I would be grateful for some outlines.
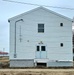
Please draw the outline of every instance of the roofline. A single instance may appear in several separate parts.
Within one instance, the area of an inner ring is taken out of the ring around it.
[[[41,7],[37,7],[37,8],[32,9],[21,14],[20,14],[8,19],[8,22],[10,22],[10,20],[20,17],[22,14],[22,16],[30,13],[31,12],[32,12],[40,8]]]
[[[68,20],[72,21],[72,19],[60,14],[51,10],[44,7],[40,7],[43,9],[49,12],[51,12],[51,13],[63,18]]]
[[[26,12],[21,14],[8,19],[8,22],[10,22],[10,20],[20,17],[22,14],[22,16],[30,13],[36,10],[40,9],[40,8],[52,13],[53,14],[57,15],[57,16],[61,17],[70,21],[74,21],[72,19],[60,14],[53,11],[44,7],[40,6],[40,7],[35,8]]]

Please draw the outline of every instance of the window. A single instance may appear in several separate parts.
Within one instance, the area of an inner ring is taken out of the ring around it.
[[[40,33],[44,33],[44,24],[38,24],[38,32]]]
[[[61,43],[60,46],[63,47],[63,43]]]
[[[73,49],[73,55],[74,53],[74,47]]]
[[[60,23],[60,26],[63,27],[63,23]]]
[[[45,46],[41,46],[41,51],[45,51]]]
[[[37,46],[37,51],[39,51],[39,46]]]

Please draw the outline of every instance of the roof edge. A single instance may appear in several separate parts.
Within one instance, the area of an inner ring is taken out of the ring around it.
[[[73,21],[73,19],[67,17],[58,13],[51,10],[41,6],[36,8],[35,8],[23,13],[13,17],[8,19],[8,23],[9,22],[13,19],[20,17],[21,15],[25,15],[30,13],[36,10],[40,9],[40,8],[52,13],[53,14],[57,15],[57,16],[61,17],[70,21]]]

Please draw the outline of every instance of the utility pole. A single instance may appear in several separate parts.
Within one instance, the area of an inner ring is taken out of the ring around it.
[[[5,47],[4,49],[3,47],[3,57],[4,55]]]

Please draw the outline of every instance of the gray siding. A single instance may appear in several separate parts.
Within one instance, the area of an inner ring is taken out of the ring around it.
[[[69,67],[73,66],[73,62],[65,61],[61,62],[49,62],[47,63],[47,67]]]
[[[19,60],[15,59],[17,60],[10,60],[10,67],[34,67],[34,60],[33,59],[31,60],[32,59],[28,60],[30,59],[26,60]]]

